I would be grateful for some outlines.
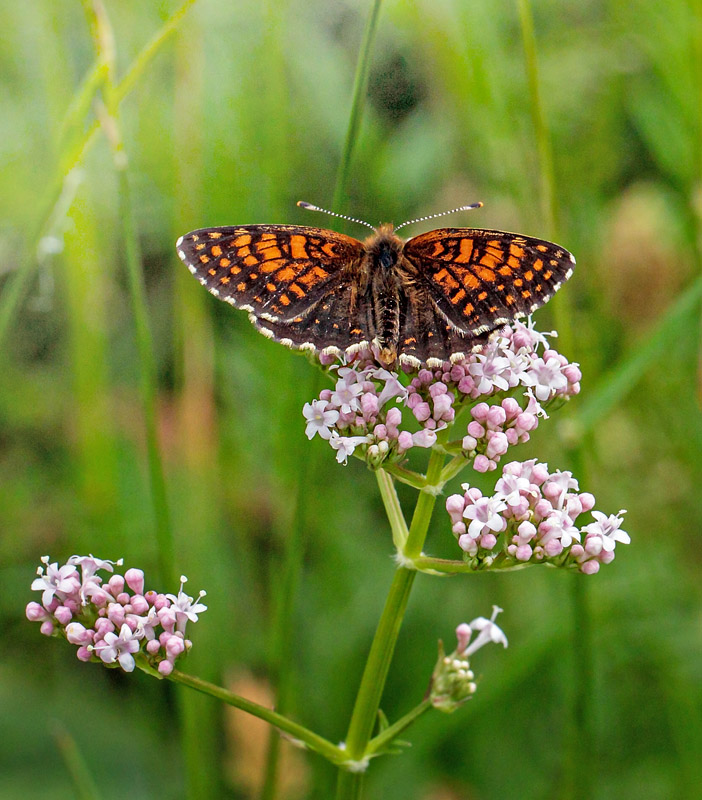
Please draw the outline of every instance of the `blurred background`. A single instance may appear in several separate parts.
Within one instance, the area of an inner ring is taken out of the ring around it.
[[[702,672],[700,526],[702,472],[699,380],[702,175],[702,11],[692,0],[535,0],[529,3],[446,0],[386,1],[381,6],[363,115],[341,204],[333,209],[373,222],[403,220],[482,199],[486,207],[444,222],[513,230],[558,241],[575,253],[579,268],[554,303],[536,313],[540,330],[560,329],[559,349],[583,368],[582,394],[548,421],[514,457],[547,460],[551,468],[572,469],[606,514],[628,509],[624,527],[633,539],[601,573],[586,580],[537,567],[513,574],[417,578],[382,706],[393,721],[422,698],[441,637],[452,647],[454,626],[500,605],[510,649],[484,649],[475,660],[481,683],[475,699],[451,716],[429,712],[407,732],[410,750],[372,763],[367,796],[425,800],[592,797],[699,798],[702,785]],[[291,690],[290,714],[334,741],[342,740],[366,655],[392,577],[391,540],[373,476],[359,461],[340,467],[325,442],[305,440],[301,408],[319,390],[319,375],[306,359],[256,334],[245,317],[209,296],[177,261],[176,237],[196,227],[267,222],[328,226],[363,239],[363,229],[297,209],[295,200],[332,205],[351,107],[354,75],[371,1],[197,0],[180,18],[175,0],[104,0],[113,35],[123,137],[156,358],[158,427],[176,547],[176,571],[189,575],[191,593],[207,588],[209,611],[192,630],[195,647],[183,669],[272,704],[272,627],[290,533],[297,526],[305,548],[284,666]],[[23,616],[39,557],[90,552],[146,569],[148,584],[164,591],[151,500],[138,354],[116,174],[107,139],[95,126],[100,81],[89,5],[70,0],[1,1],[0,46],[0,317],[6,326],[0,348],[0,736],[0,798],[89,797],[90,775],[101,798],[185,798],[187,764],[200,764],[190,797],[258,798],[267,736],[265,727],[146,677],[77,662],[71,646],[44,638]],[[320,759],[284,746],[280,798],[332,797],[335,771]],[[440,502],[426,550],[438,555],[458,557]],[[523,14],[533,19],[539,75],[523,48]],[[177,730],[182,718],[193,732],[184,758]],[[494,476],[465,475],[461,478],[488,488]],[[399,490],[409,509],[414,492]]]

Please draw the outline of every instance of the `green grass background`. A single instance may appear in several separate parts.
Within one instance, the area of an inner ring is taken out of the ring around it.
[[[625,507],[632,545],[618,548],[615,562],[584,582],[584,604],[573,606],[573,576],[536,568],[513,574],[417,579],[382,706],[392,721],[421,699],[435,659],[437,637],[452,643],[454,625],[500,605],[510,650],[481,652],[475,662],[482,679],[475,699],[452,716],[428,713],[408,733],[411,750],[373,763],[367,784],[368,796],[394,798],[697,798],[702,790],[702,670],[700,532],[702,471],[699,393],[702,172],[702,10],[694,0],[533,0],[541,119],[529,88],[518,2],[385,1],[372,51],[365,109],[339,211],[377,222],[406,219],[482,199],[486,208],[446,221],[555,237],[577,255],[578,269],[557,300],[536,314],[540,329],[561,326],[560,350],[583,367],[582,393],[514,455],[572,469],[608,514]],[[177,260],[173,244],[178,235],[204,225],[269,222],[332,225],[294,206],[297,199],[330,205],[349,121],[353,79],[370,2],[198,0],[146,64],[135,60],[179,6],[171,0],[105,0],[115,39],[115,80],[132,73],[120,117],[155,351],[157,421],[175,540],[175,570],[207,590],[210,609],[193,631],[195,648],[184,669],[228,684],[244,665],[258,686],[271,674],[272,624],[289,534],[303,510],[304,563],[288,632],[292,646],[283,666],[293,691],[289,712],[334,741],[342,740],[368,647],[392,574],[391,541],[373,476],[358,461],[341,468],[323,441],[306,442],[300,410],[318,387],[318,375],[305,359],[257,335],[245,317],[206,294]],[[95,74],[96,52],[85,8],[73,1],[0,2],[0,315],[13,310],[0,349],[0,798],[167,798],[196,797],[251,797],[241,750],[220,710],[140,674],[128,676],[77,662],[70,646],[45,639],[23,616],[39,556],[90,552],[144,567],[149,584],[163,589],[150,485],[138,355],[118,183],[106,137],[99,131],[86,143],[97,112],[87,75]],[[294,797],[329,798],[334,787],[334,770],[311,756],[297,765]],[[455,554],[447,519],[438,507],[427,550]],[[184,759],[178,736],[179,717],[190,731]],[[339,221],[337,229],[361,237],[363,230]],[[14,304],[18,275],[29,289]],[[187,764],[201,764],[188,782]]]

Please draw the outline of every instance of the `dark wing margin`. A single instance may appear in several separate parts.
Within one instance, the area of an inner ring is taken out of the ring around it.
[[[445,228],[432,231],[407,240],[402,253],[417,273],[417,281],[427,288],[434,304],[444,319],[467,336],[478,337],[517,318],[527,316],[549,300],[562,284],[571,276],[576,261],[568,251],[556,244],[532,237],[499,231],[462,228]]]
[[[345,272],[361,260],[364,250],[360,241],[333,231],[303,226],[267,225],[245,225],[233,227],[206,228],[193,231],[180,238],[176,244],[178,255],[205,288],[220,299],[263,320],[285,323],[303,315],[334,287]]]

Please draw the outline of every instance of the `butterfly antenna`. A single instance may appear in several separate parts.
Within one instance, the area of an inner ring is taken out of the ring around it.
[[[334,212],[328,210],[303,201],[298,201],[296,206],[309,210],[321,212],[332,216],[353,222],[363,225],[370,228],[375,231],[376,230],[374,226],[362,220],[345,215]]]
[[[443,212],[409,220],[395,227],[394,230],[396,231],[403,227],[417,222],[421,222],[451,214],[461,211],[465,211],[482,207],[484,203],[480,202],[479,202],[459,207]]]

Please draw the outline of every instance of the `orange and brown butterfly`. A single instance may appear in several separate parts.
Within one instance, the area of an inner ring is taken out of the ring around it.
[[[324,212],[370,226],[374,232],[364,242],[330,230],[296,225],[248,225],[198,229],[178,239],[177,253],[197,279],[215,296],[249,313],[250,320],[262,334],[292,348],[314,351],[341,357],[369,348],[381,365],[436,366],[447,360],[458,361],[483,344],[492,332],[515,319],[526,316],[545,303],[571,275],[576,260],[566,249],[548,241],[503,231],[463,228],[441,228],[404,240],[395,233],[402,226],[441,215],[418,218],[395,228],[389,223],[375,228],[367,223],[330,212]],[[479,202],[447,213],[482,206]],[[302,201],[301,207],[324,211]]]

